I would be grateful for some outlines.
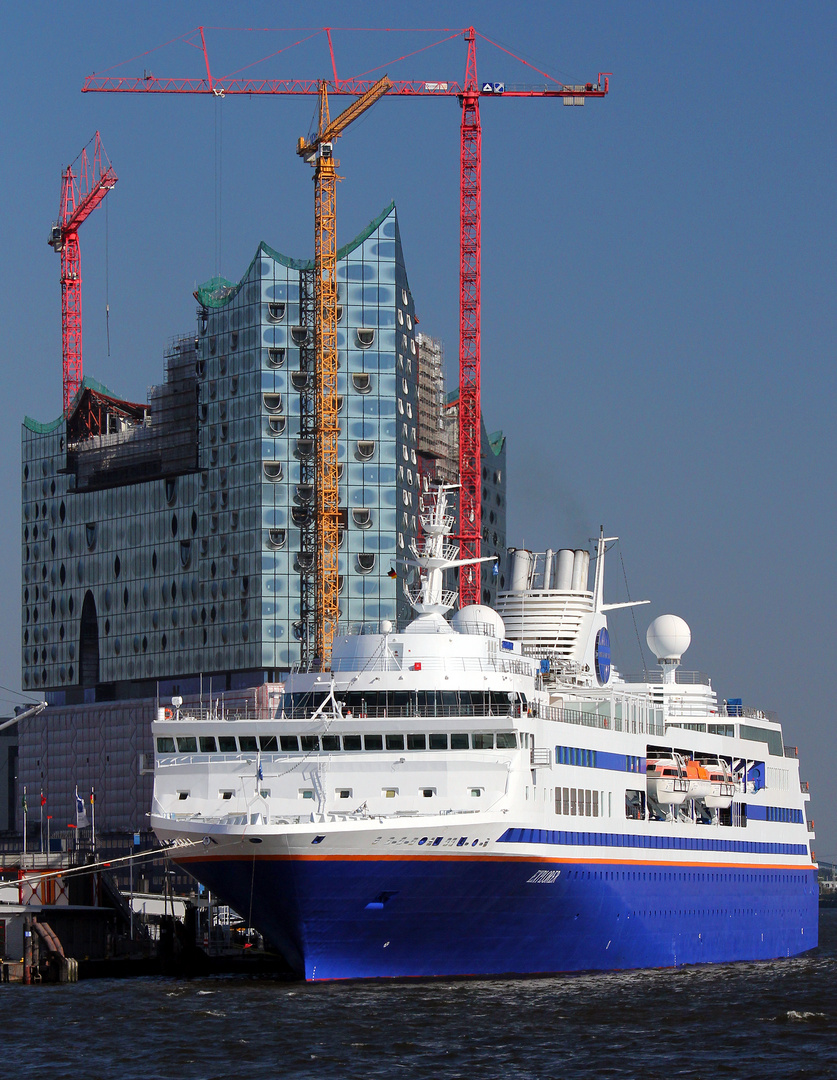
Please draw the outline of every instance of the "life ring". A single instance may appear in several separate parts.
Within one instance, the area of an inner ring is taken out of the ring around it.
[[[164,710],[164,719],[169,720],[173,718],[174,714],[172,709],[167,706]]]

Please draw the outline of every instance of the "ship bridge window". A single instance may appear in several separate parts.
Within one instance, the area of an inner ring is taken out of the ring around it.
[[[280,742],[281,750],[287,752],[299,751],[299,741],[297,736],[288,736],[284,735],[280,737]]]
[[[276,735],[259,736],[259,746],[261,751],[266,752],[278,752],[278,743]]]
[[[324,735],[321,737],[322,751],[339,751],[341,748],[339,735]]]
[[[383,739],[382,735],[376,734],[368,734],[364,736],[364,748],[368,751],[379,751],[383,750]]]
[[[197,753],[197,741],[195,736],[182,736],[177,738],[178,753]]]
[[[426,735],[422,734],[407,734],[407,749],[412,750],[426,750]]]
[[[494,737],[492,733],[473,733],[471,737],[472,743],[472,748],[476,750],[483,749],[494,749]]]
[[[218,736],[218,745],[220,753],[236,753],[237,749],[236,738],[233,736]]]
[[[403,734],[386,734],[386,750],[404,750],[405,747]]]
[[[496,736],[496,743],[497,749],[511,749],[517,747],[517,738],[515,732],[499,732]]]
[[[469,748],[469,737],[467,733],[452,733],[450,736],[450,746],[451,750],[460,750]]]
[[[448,750],[448,738],[446,733],[431,733],[428,738],[430,750]]]
[[[217,752],[217,746],[215,737],[211,736],[201,736],[199,741],[200,743],[200,749],[201,753],[213,753]]]
[[[175,743],[173,737],[157,737],[157,752],[162,754],[165,753],[175,753]]]
[[[300,737],[301,741],[301,747],[304,752],[318,751],[320,747],[319,744],[319,737],[315,735],[304,735]]]
[[[256,752],[258,748],[256,737],[243,735],[244,736],[239,736],[239,747],[242,752]]]
[[[362,748],[360,735],[343,735],[343,747],[344,751],[360,751]]]

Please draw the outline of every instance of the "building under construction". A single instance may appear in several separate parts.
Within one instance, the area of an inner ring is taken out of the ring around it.
[[[51,805],[72,814],[74,788],[96,787],[99,820],[106,831],[133,832],[142,827],[150,802],[150,723],[157,703],[176,695],[214,700],[222,693],[237,707],[269,708],[271,689],[294,665],[312,662],[316,564],[313,265],[261,245],[239,283],[216,278],[197,290],[197,331],[170,343],[161,385],[151,388],[146,405],[124,401],[90,378],[84,379],[68,414],[48,424],[24,420],[22,444],[22,687],[50,701],[49,710],[21,727],[18,785],[49,792]],[[339,549],[338,577],[340,630],[408,617],[404,586],[413,572],[406,561],[417,532],[418,497],[423,477],[456,478],[455,418],[445,397],[441,350],[415,331],[415,307],[405,268],[394,205],[390,206],[337,255]],[[505,551],[505,453],[503,436],[483,437],[484,555]],[[492,602],[496,578],[489,564],[483,571],[483,600]]]

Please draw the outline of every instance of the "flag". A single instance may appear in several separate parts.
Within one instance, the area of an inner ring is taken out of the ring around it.
[[[497,562],[495,561],[492,568],[492,576],[496,578],[499,574],[499,570]]]
[[[263,776],[263,772],[261,763],[260,758],[260,754],[259,756],[257,766],[257,779],[262,782],[264,778]]]
[[[85,828],[89,827],[89,821],[83,798],[79,796],[77,785],[75,790],[76,810],[76,828]]]
[[[41,804],[40,802],[41,807],[45,806],[47,801],[46,797],[42,791],[41,796]]]
[[[397,572],[395,568],[391,568],[388,572],[387,576],[391,579],[396,579],[397,577]]]

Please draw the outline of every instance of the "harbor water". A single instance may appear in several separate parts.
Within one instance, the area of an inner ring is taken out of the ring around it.
[[[0,1045],[6,1065],[17,1080],[47,1076],[97,1078],[207,1080],[327,1077],[372,1080],[402,1076],[434,1078],[624,1078],[628,1080],[686,1080],[837,1078],[837,909],[821,911],[819,949],[802,957],[780,961],[506,981],[306,984],[240,977],[183,980],[156,978],[90,980],[73,985],[0,985]]]

